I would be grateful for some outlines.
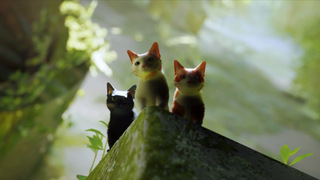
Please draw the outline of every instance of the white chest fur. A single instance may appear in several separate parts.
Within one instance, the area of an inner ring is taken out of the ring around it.
[[[136,93],[136,105],[138,110],[141,111],[144,107],[149,106],[159,106],[168,109],[168,105],[169,91],[166,79],[163,73],[159,73],[157,76],[151,79],[146,80],[142,79],[139,79],[139,81]]]

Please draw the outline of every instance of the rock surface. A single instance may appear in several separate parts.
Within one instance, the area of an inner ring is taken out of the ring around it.
[[[180,180],[190,179],[195,180],[200,179],[207,180],[211,179],[228,180],[240,179],[247,180],[253,179],[256,180],[284,179],[297,180],[315,180],[315,178],[253,150],[207,129],[187,121],[169,112],[156,107],[147,107],[131,125],[123,135],[89,175],[87,180],[109,180],[120,179],[124,180],[128,179],[133,180],[156,180],[165,179]]]

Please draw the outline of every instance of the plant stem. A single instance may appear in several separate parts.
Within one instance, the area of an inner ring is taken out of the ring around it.
[[[98,150],[95,151],[95,156],[91,167],[89,173],[90,174],[92,170],[94,164],[97,156]]]
[[[106,149],[107,143],[108,143],[108,139],[106,137],[106,142],[103,150],[103,154],[102,159],[104,157]]]

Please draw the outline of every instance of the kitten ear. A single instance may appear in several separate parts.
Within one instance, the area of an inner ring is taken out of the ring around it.
[[[112,85],[108,82],[107,85],[107,95],[113,94],[111,93],[115,90]]]
[[[134,60],[139,57],[139,55],[130,50],[127,50],[127,52],[130,58],[131,62],[132,64]]]
[[[159,51],[159,47],[157,42],[154,42],[152,46],[148,52],[148,54],[151,54],[156,56],[160,59],[161,56]]]
[[[203,61],[203,62],[199,64],[196,68],[196,70],[201,72],[202,73],[202,77],[206,76],[205,75],[205,73],[206,61]]]
[[[136,85],[134,85],[126,91],[128,91],[128,95],[129,93],[134,99],[135,97],[135,95]]]
[[[175,76],[178,72],[179,71],[184,69],[184,68],[176,59],[174,62],[174,66],[175,74],[174,74]]]

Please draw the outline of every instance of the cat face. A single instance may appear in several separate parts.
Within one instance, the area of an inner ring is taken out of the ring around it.
[[[118,114],[132,112],[132,110],[134,106],[134,102],[133,100],[135,96],[136,85],[134,85],[126,91],[119,91],[114,88],[110,83],[107,83],[107,99],[106,101],[108,109],[112,112],[110,113],[120,113]]]
[[[132,66],[133,73],[137,76],[142,79],[149,79],[153,77],[157,74],[157,71],[161,71],[162,67],[162,65],[160,57],[159,48],[157,42],[154,42],[152,46],[148,52],[143,54],[137,54],[132,51],[128,50],[127,52],[130,58]]]
[[[205,61],[200,64],[195,68],[194,69],[184,68],[176,59],[174,62],[175,76],[175,80],[174,78],[175,84],[175,86],[182,92],[188,93],[191,94],[199,91],[203,88],[204,84],[204,80],[206,63]]]

